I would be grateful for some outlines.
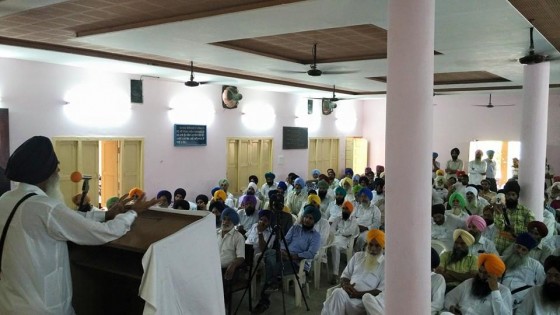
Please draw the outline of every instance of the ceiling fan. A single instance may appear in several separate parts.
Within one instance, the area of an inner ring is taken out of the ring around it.
[[[312,63],[310,66],[310,70],[304,71],[283,70],[279,70],[280,72],[289,73],[306,73],[310,76],[317,77],[322,75],[345,74],[355,73],[358,71],[354,70],[342,71],[337,71],[325,70],[325,71],[318,69],[317,62],[317,44],[316,42],[313,46],[312,51]]]
[[[190,69],[191,73],[190,76],[190,80],[185,82],[184,84],[188,87],[196,87],[202,84],[206,84],[210,82],[199,82],[194,80],[194,70],[193,63],[191,60],[190,65]]]
[[[492,104],[492,94],[490,94],[489,97],[489,103],[484,105],[471,105],[473,106],[482,107],[491,108],[498,107],[511,106],[515,106],[515,104],[504,104],[496,105]]]
[[[530,45],[528,55],[527,55],[523,57],[519,58],[519,63],[526,65],[529,64],[536,64],[547,61],[557,60],[559,58],[551,58],[551,57],[547,55],[543,55],[535,52],[533,36],[534,27],[530,27]]]
[[[340,100],[346,100],[346,98],[337,98],[336,95],[336,88],[334,84],[333,87],[332,93],[333,93],[331,98],[313,98],[316,99],[327,100],[331,102],[336,102]]]

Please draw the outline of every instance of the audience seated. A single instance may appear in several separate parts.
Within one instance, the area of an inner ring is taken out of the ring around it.
[[[339,186],[335,188],[335,197],[333,201],[328,205],[326,213],[327,215],[327,220],[332,223],[335,219],[340,218],[342,214],[342,208],[341,208],[344,201],[345,200],[346,192],[342,187]]]
[[[265,251],[267,243],[268,241],[268,248],[272,248],[274,244],[275,239],[275,235],[272,234],[273,230],[272,229],[275,221],[273,212],[269,210],[260,210],[258,213],[259,221],[253,224],[252,226],[246,234],[248,239],[244,243],[254,246],[254,253],[255,255]]]
[[[308,195],[306,186],[304,180],[298,177],[294,182],[294,187],[288,194],[286,198],[286,205],[291,211],[291,213],[297,216],[307,200]]]
[[[460,193],[454,192],[456,193],[452,193],[449,197],[449,202],[450,210],[446,210],[446,214],[452,215],[464,221],[465,221],[467,217],[471,214],[469,210],[465,208],[466,206],[466,201],[464,197]]]
[[[158,207],[165,208],[166,208],[170,207],[172,200],[172,196],[170,192],[166,190],[159,191],[156,198],[161,201],[158,203]]]
[[[373,196],[372,192],[368,188],[363,188],[357,193],[359,204],[355,208],[351,215],[355,218],[358,224],[361,233],[357,240],[356,247],[357,245],[357,251],[361,251],[364,247],[366,242],[366,237],[368,230],[379,229],[381,222],[381,212],[376,206],[371,204]]]
[[[465,208],[470,214],[474,214],[481,215],[485,206],[489,205],[489,202],[485,199],[479,196],[478,197],[478,192],[477,188],[472,186],[468,186],[466,189],[466,203]]]
[[[253,195],[246,195],[243,199],[239,207],[238,214],[240,218],[240,224],[238,227],[238,231],[244,235],[259,219],[258,214],[258,209],[256,208],[257,198]]]
[[[431,238],[434,240],[440,240],[446,245],[447,249],[451,249],[453,246],[453,232],[457,229],[466,229],[466,223],[455,216],[445,213],[445,207],[440,204],[432,206],[432,217],[433,221],[431,231]]]
[[[207,196],[203,194],[199,194],[196,198],[195,200],[196,204],[196,210],[207,210],[209,200],[208,196]]]
[[[560,256],[549,256],[544,263],[544,271],[546,272],[546,276],[544,284],[535,286],[527,290],[526,297],[518,308],[515,314],[522,315],[555,315],[560,314]]]
[[[435,271],[445,277],[447,287],[447,291],[454,288],[462,282],[474,276],[477,271],[477,257],[470,254],[470,247],[474,242],[474,237],[468,232],[462,229],[458,229],[453,232],[454,245],[452,251],[444,252],[440,257],[440,265]]]
[[[365,251],[358,252],[351,258],[343,272],[340,281],[342,286],[334,290],[331,296],[325,300],[321,315],[336,315],[345,314],[349,315],[360,314],[364,314],[368,307],[372,308],[368,313],[381,311],[383,315],[384,302],[381,294],[384,289],[385,283],[384,269],[385,265],[384,257],[385,235],[381,230],[373,229],[367,232],[366,240],[367,244]]]
[[[542,264],[544,264],[545,259],[553,253],[553,250],[546,245],[544,245],[542,241],[543,237],[548,234],[548,229],[544,223],[539,221],[532,221],[527,225],[528,234],[535,240],[537,245],[529,251],[529,257],[530,257],[538,261]],[[512,244],[503,252],[503,256],[509,256],[515,249],[516,244]]]
[[[482,253],[487,253],[498,254],[497,250],[493,241],[484,237],[482,234],[486,228],[486,222],[481,216],[477,215],[472,215],[467,218],[466,222],[467,226],[467,230],[470,234],[474,236],[475,241],[471,247],[471,254],[477,256]]]
[[[358,224],[356,218],[351,216],[354,209],[352,203],[348,201],[344,201],[342,205],[342,214],[333,221],[330,228],[334,236],[333,244],[330,248],[331,253],[332,269],[331,284],[337,284],[338,282],[340,258],[340,251],[345,250],[349,247],[351,242],[354,243],[354,237],[357,233],[358,229]]]
[[[445,278],[440,274],[433,272],[438,267],[440,263],[440,259],[439,255],[435,249],[431,248],[431,304],[431,315],[438,315],[444,306],[444,301],[446,286]]]

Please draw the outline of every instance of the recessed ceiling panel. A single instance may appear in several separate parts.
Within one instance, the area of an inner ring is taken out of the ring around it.
[[[541,34],[560,52],[560,19],[558,18],[560,15],[560,0],[508,0],[526,19],[530,21]],[[539,47],[535,47],[537,53],[540,53]]]
[[[441,85],[464,84],[489,83],[502,82],[510,82],[510,80],[486,71],[470,71],[466,72],[460,72],[438,73],[434,73],[434,85]],[[375,81],[387,83],[387,79],[384,75],[379,77],[371,77],[367,78]]]

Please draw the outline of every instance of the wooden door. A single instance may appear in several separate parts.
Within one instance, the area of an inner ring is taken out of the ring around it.
[[[113,196],[120,196],[119,189],[119,184],[118,177],[119,179],[118,166],[119,155],[118,148],[118,141],[114,140],[109,141],[101,141],[101,205],[106,207],[106,201]]]

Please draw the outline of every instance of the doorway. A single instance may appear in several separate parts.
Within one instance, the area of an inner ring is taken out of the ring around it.
[[[60,184],[65,203],[71,208],[76,208],[71,200],[74,195],[82,192],[82,181],[76,184],[70,180],[70,173],[78,170],[84,175],[91,175],[88,194],[94,206],[101,208],[105,206],[108,198],[115,196],[121,196],[134,187],[143,188],[143,138],[108,138],[54,137],[53,144],[60,163]]]

